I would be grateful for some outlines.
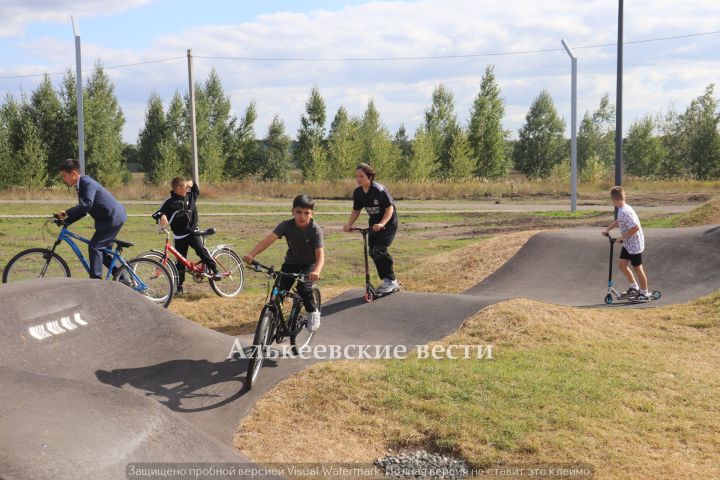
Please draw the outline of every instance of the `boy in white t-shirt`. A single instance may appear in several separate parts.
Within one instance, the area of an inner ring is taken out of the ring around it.
[[[625,192],[621,186],[614,186],[610,193],[612,202],[618,210],[617,219],[601,232],[604,236],[608,236],[610,231],[619,227],[621,234],[617,241],[623,245],[620,256],[619,267],[631,285],[623,295],[636,298],[640,302],[650,302],[650,295],[648,289],[648,280],[642,265],[642,253],[645,247],[643,233],[639,218],[633,208],[625,203]],[[639,285],[630,269],[628,264],[632,265],[638,278]]]

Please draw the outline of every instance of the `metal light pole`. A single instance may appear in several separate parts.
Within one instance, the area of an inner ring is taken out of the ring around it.
[[[81,44],[79,28],[76,24],[74,18],[71,16],[72,25],[75,38],[76,64],[76,95],[77,99],[76,103],[78,128],[78,159],[80,166],[80,172],[83,176],[85,173],[84,135],[84,111],[83,100],[82,77]]]
[[[567,44],[564,39],[560,39],[562,44],[571,59],[571,147],[571,212],[576,212],[577,206],[577,58]]]
[[[195,92],[193,74],[192,49],[187,49],[188,65],[189,88],[190,108],[191,136],[193,171],[193,182],[197,184],[199,177],[198,163],[197,144],[196,119],[195,102]]]
[[[624,0],[619,0],[618,17],[617,65],[617,77],[616,100],[616,125],[615,138],[616,142],[615,161],[615,185],[622,186],[622,174],[623,164],[622,153],[623,139],[622,118],[623,106],[622,102],[623,84],[623,10]]]

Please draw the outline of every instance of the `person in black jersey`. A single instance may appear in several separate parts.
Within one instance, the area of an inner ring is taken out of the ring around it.
[[[398,219],[394,199],[384,186],[374,181],[377,172],[373,167],[363,162],[356,167],[355,176],[358,185],[353,194],[353,209],[348,222],[342,229],[349,233],[364,207],[369,217],[369,226],[371,230],[368,239],[370,254],[376,266],[378,274],[383,283],[377,289],[379,293],[388,293],[398,289],[400,285],[395,276],[392,257],[388,250],[394,239],[398,225]]]

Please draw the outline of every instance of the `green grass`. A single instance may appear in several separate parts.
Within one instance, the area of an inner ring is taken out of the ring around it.
[[[562,211],[543,211],[533,212],[531,214],[545,217],[560,218],[586,218],[602,216],[605,217],[609,214],[605,211],[595,210],[579,210],[575,212],[569,212],[564,210]]]
[[[642,220],[642,224],[643,228],[675,228],[679,226],[679,221],[683,218],[684,214],[678,214],[674,215],[667,216]]]

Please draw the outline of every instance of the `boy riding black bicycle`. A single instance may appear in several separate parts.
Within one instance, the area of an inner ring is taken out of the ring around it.
[[[324,265],[324,244],[322,230],[318,224],[313,221],[314,203],[312,197],[305,195],[299,195],[293,200],[292,219],[281,222],[242,259],[250,266],[255,257],[264,251],[279,238],[286,237],[288,248],[281,271],[287,273],[305,274],[311,282],[318,281]],[[312,294],[312,283],[307,282],[298,282],[297,290],[303,301],[308,317],[307,329],[313,332],[320,327],[320,312]],[[293,277],[283,277],[281,286],[285,290],[289,291],[295,281]]]

